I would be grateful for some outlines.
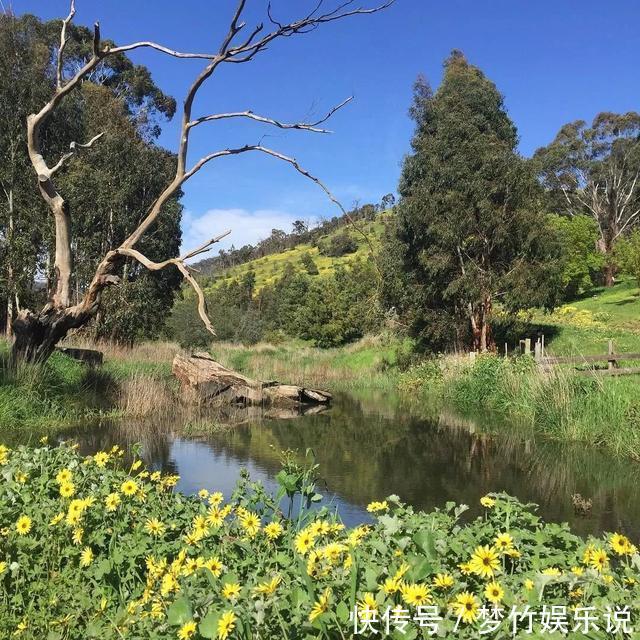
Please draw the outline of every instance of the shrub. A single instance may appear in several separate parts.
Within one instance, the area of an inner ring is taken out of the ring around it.
[[[320,498],[315,489],[315,467],[301,468],[289,453],[277,478],[281,491],[274,497],[245,475],[226,502],[221,494],[204,491],[190,497],[171,492],[178,477],[144,470],[138,459],[125,467],[123,451],[117,447],[86,458],[77,455],[73,446],[0,449],[0,463],[4,480],[0,490],[0,637],[83,639],[240,638],[345,638],[353,633],[352,610],[361,619],[374,609],[381,616],[395,607],[409,622],[406,638],[427,632],[412,620],[427,603],[432,609],[437,637],[478,638],[484,614],[495,605],[504,616],[503,637],[510,637],[511,624],[506,617],[511,607],[536,610],[535,629],[539,631],[541,606],[563,607],[570,617],[574,608],[590,607],[603,617],[607,606],[629,606],[631,619],[637,621],[640,590],[636,572],[640,559],[634,544],[620,534],[585,540],[571,533],[567,525],[546,524],[535,513],[535,505],[524,505],[504,494],[484,496],[481,501],[484,514],[465,524],[459,521],[467,507],[450,503],[430,513],[416,512],[393,496],[368,506],[373,522],[347,530],[327,508],[309,509]],[[281,499],[288,498],[290,518],[283,515]]]

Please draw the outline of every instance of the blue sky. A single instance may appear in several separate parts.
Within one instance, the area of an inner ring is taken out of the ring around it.
[[[640,5],[637,0],[396,0],[396,5],[381,14],[354,18],[326,25],[311,34],[283,40],[249,64],[227,66],[201,90],[194,113],[250,110],[286,121],[298,121],[320,115],[352,93],[356,99],[329,122],[333,136],[275,130],[249,122],[217,122],[202,126],[192,135],[191,160],[213,150],[261,141],[291,156],[322,179],[345,205],[379,200],[382,195],[396,189],[403,155],[407,152],[413,125],[407,116],[413,80],[422,72],[436,88],[441,78],[442,62],[453,48],[459,48],[498,85],[520,134],[520,150],[525,156],[552,139],[562,123],[577,119],[591,120],[598,111],[640,111]],[[233,229],[226,246],[255,242],[275,227],[287,229],[294,218],[312,220],[338,213],[318,188],[276,159],[247,155],[215,162],[188,183],[185,190],[184,245],[189,247],[225,228]],[[153,0],[77,0],[77,23],[101,22],[102,35],[121,44],[148,39],[182,50],[216,50],[236,0]],[[135,61],[146,64],[164,91],[179,98],[203,63],[176,60],[148,51],[134,54]],[[66,0],[12,0],[14,12],[32,12],[48,20],[65,15],[69,7]],[[314,4],[315,0],[272,0],[275,16],[295,17]],[[247,23],[259,22],[267,0],[248,0]],[[166,123],[161,144],[175,150],[177,133],[175,123]]]

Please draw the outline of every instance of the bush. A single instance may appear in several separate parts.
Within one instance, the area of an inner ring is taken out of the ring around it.
[[[564,607],[569,617],[573,607],[591,607],[603,617],[606,606],[629,606],[632,621],[637,620],[640,589],[636,570],[640,559],[634,544],[620,534],[585,540],[571,533],[567,525],[545,524],[535,513],[535,505],[524,505],[503,494],[482,497],[483,515],[463,525],[459,519],[467,508],[450,503],[430,513],[416,512],[393,496],[368,506],[373,522],[347,530],[330,509],[309,509],[320,498],[315,489],[315,467],[300,467],[289,452],[276,479],[281,489],[275,497],[244,475],[226,504],[222,494],[203,491],[192,497],[171,493],[178,477],[144,470],[138,459],[125,467],[119,447],[83,459],[70,444],[58,447],[0,449],[0,460],[4,481],[0,489],[0,637],[84,639],[291,638],[350,638],[354,627],[349,615],[355,607],[361,623],[375,609],[380,626],[383,614],[397,607],[409,621],[406,638],[415,638],[420,627],[410,619],[430,604],[437,637],[477,638],[483,623],[481,607],[497,607],[504,616],[503,637],[510,637],[511,623],[506,617],[511,607],[537,611],[535,627],[541,634],[539,612],[543,605]],[[281,498],[288,499],[288,517],[281,511]],[[300,513],[290,507],[302,504]]]
[[[330,240],[320,244],[319,248],[320,254],[330,257],[340,257],[351,253],[355,253],[358,249],[358,246],[355,240],[346,232],[342,232],[333,236]]]

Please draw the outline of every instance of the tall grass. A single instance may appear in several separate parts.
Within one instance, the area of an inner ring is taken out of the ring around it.
[[[640,460],[640,380],[636,377],[607,378],[597,374],[585,375],[564,367],[540,368],[531,357],[507,358],[487,355],[470,362],[468,358],[443,358],[419,369],[408,372],[403,378],[403,383],[422,384],[422,388],[439,394],[457,408],[467,412],[482,410],[507,418],[517,424],[529,427],[535,431],[558,439],[583,442],[609,449],[618,455]]]
[[[323,388],[333,391],[353,391],[359,389],[395,390],[398,377],[393,366],[398,342],[390,338],[379,336],[367,338],[348,346],[334,349],[318,349],[301,343],[289,342],[278,345],[263,343],[247,346],[230,343],[214,343],[211,348],[212,355],[224,365],[261,380],[272,380],[309,387]]]
[[[5,341],[0,341],[0,427],[55,427],[101,415],[124,415],[139,416],[163,413],[176,408],[176,385],[171,376],[171,360],[178,347],[169,343],[145,344],[129,349],[114,345],[81,343],[75,340],[73,346],[101,349],[106,357],[104,367],[94,368],[56,352],[43,364],[20,364],[13,369],[8,366],[9,344]]]

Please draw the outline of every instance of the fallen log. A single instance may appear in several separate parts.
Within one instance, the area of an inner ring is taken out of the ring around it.
[[[286,406],[313,404],[327,405],[331,402],[332,396],[328,392],[294,385],[287,385],[272,381],[264,382],[250,378],[223,366],[206,353],[197,353],[190,355],[176,355],[173,361],[172,370],[174,375],[181,383],[185,402],[208,405],[223,404]]]

